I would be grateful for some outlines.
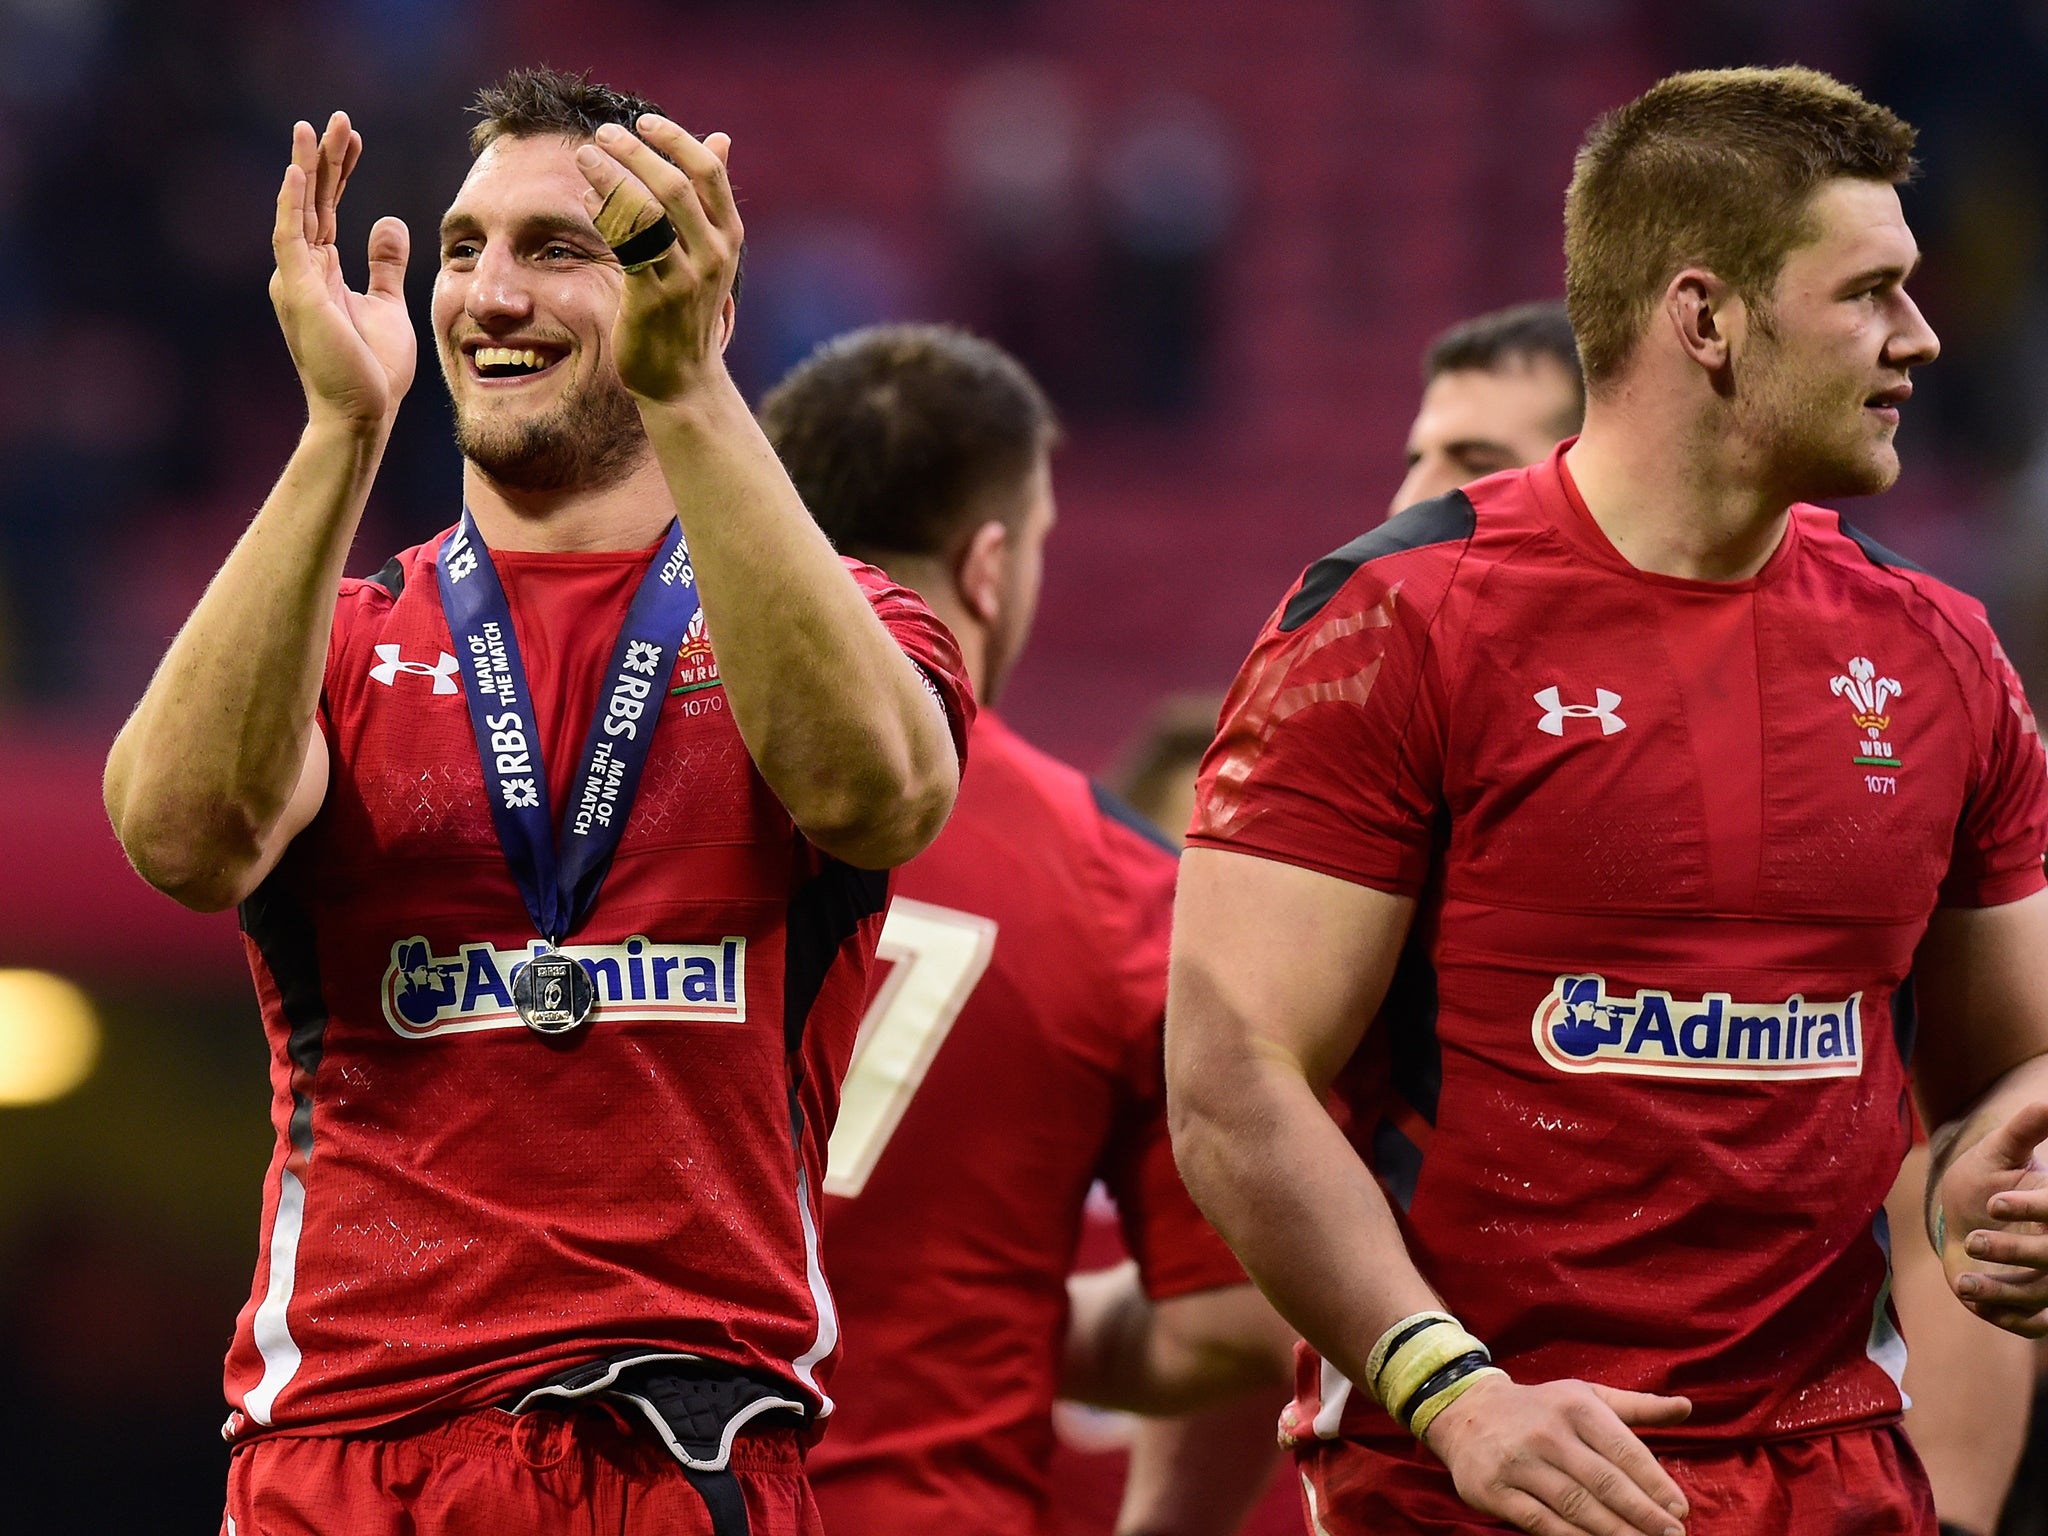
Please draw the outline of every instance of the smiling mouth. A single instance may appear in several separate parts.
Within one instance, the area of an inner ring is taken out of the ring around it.
[[[469,350],[467,354],[471,366],[477,376],[488,381],[531,377],[550,370],[560,359],[549,352],[536,349],[495,346],[479,346]]]

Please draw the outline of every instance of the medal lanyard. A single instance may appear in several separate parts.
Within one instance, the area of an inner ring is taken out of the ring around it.
[[[556,837],[538,724],[504,589],[467,507],[456,530],[444,541],[435,561],[444,613],[460,654],[465,694],[498,837],[535,928],[552,949],[578,927],[594,905],[628,819],[663,704],[676,655],[700,606],[692,565],[679,523],[673,521],[629,608],[612,653]]]

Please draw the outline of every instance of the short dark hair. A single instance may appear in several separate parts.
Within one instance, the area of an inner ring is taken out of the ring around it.
[[[522,138],[555,135],[570,138],[591,138],[607,123],[632,130],[642,114],[666,115],[649,99],[591,80],[588,73],[574,74],[544,66],[514,69],[478,91],[471,110],[479,119],[469,134],[469,149],[476,156],[500,137]]]
[[[1914,128],[1829,75],[1805,68],[1699,70],[1667,76],[1635,100],[1598,119],[1578,154],[1565,203],[1566,291],[1587,381],[1596,390],[1622,370],[1672,276],[1692,264],[1711,270],[1754,306],[1768,298],[1791,251],[1816,237],[1811,199],[1828,181],[1842,176],[1896,185],[1913,175]]]
[[[1022,365],[999,347],[955,327],[933,324],[889,324],[858,330],[828,341],[790,372],[762,401],[761,424],[805,504],[836,547],[848,554],[946,555],[956,551],[987,496],[1022,482],[1037,457],[1058,441],[1058,421],[1046,396]]]
[[[602,125],[614,124],[635,132],[638,120],[643,114],[669,115],[645,97],[591,80],[588,71],[576,75],[543,65],[509,70],[500,80],[479,89],[470,109],[478,119],[467,138],[473,158],[498,140],[554,136],[570,139],[591,139]],[[731,289],[736,302],[743,284],[746,251],[743,244]]]
[[[1574,405],[1560,424],[1563,437],[1578,431],[1584,419],[1585,390],[1577,344],[1565,304],[1561,300],[1520,304],[1470,318],[1447,329],[1432,341],[1424,358],[1423,373],[1425,384],[1446,373],[1461,371],[1499,371],[1509,364],[1525,364],[1548,357],[1565,370],[1574,390]]]

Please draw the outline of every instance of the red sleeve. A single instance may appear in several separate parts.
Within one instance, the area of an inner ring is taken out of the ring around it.
[[[1330,560],[1314,568],[1265,628],[1226,699],[1217,736],[1201,767],[1189,845],[1246,853],[1294,864],[1396,894],[1415,895],[1424,883],[1440,798],[1444,710],[1431,624],[1456,563],[1437,546],[1360,564],[1325,601],[1316,598]]]
[[[356,625],[368,614],[388,612],[395,600],[392,590],[377,579],[345,578],[340,582],[331,626],[316,720],[332,745],[335,739],[337,719],[345,718],[353,697],[361,690],[359,680],[366,671],[369,659],[355,654]],[[391,563],[397,567],[406,557],[400,556]],[[351,687],[351,678],[359,681]]]
[[[2043,860],[2048,853],[2048,758],[2018,676],[1984,620],[1978,615],[1984,645],[1982,685],[1990,724],[1982,753],[1983,768],[1958,824],[1949,870],[1939,893],[1940,905],[1970,908],[2004,905],[2044,888]]]
[[[1126,1247],[1138,1263],[1145,1292],[1156,1301],[1247,1281],[1239,1262],[1195,1206],[1176,1168],[1167,1127],[1162,1029],[1176,859],[1145,836],[1105,817],[1101,832],[1104,875],[1114,893],[1102,926],[1110,940],[1111,994],[1121,1015],[1116,1024],[1125,1042],[1124,1099],[1100,1172],[1114,1197]],[[1108,811],[1107,797],[1097,794],[1098,807]]]
[[[878,616],[902,650],[918,665],[932,694],[944,708],[960,763],[966,763],[968,733],[977,707],[955,639],[915,592],[896,584],[880,569],[851,558],[842,557]]]

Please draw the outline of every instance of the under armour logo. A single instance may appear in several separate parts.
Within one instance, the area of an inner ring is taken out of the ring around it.
[[[460,691],[455,679],[458,668],[457,658],[443,650],[433,664],[401,660],[401,646],[387,643],[374,646],[380,662],[370,669],[370,677],[388,686],[394,685],[396,675],[400,672],[434,678],[434,694],[454,694]]]
[[[1603,688],[1596,690],[1596,705],[1566,705],[1561,702],[1559,688],[1553,685],[1535,694],[1534,699],[1545,711],[1538,723],[1539,730],[1560,738],[1564,733],[1564,719],[1569,718],[1598,719],[1603,736],[1610,736],[1624,729],[1626,723],[1614,712],[1622,700],[1619,694]]]

